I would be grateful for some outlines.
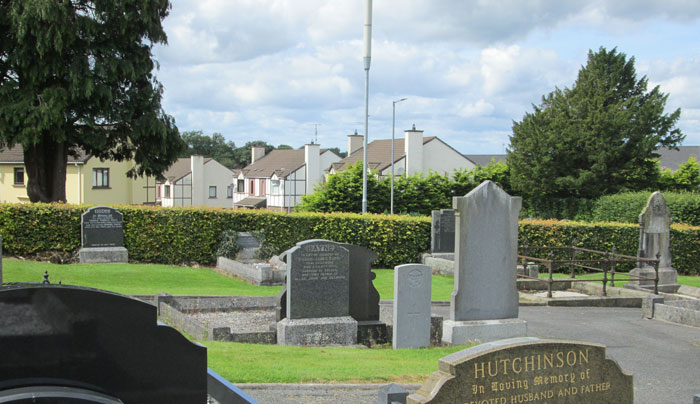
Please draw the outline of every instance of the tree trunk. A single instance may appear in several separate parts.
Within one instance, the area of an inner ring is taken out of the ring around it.
[[[45,135],[39,143],[24,149],[24,160],[28,179],[27,188],[27,193],[31,202],[66,202],[65,184],[66,180],[67,148],[65,142],[55,142],[49,135]]]

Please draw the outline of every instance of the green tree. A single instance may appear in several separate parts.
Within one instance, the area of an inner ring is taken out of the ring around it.
[[[534,106],[534,112],[526,114],[521,122],[514,122],[507,162],[511,170],[511,181],[515,190],[532,199],[563,198],[591,198],[626,190],[640,190],[656,183],[658,178],[654,159],[658,157],[654,150],[660,146],[675,147],[685,138],[676,126],[680,113],[680,108],[669,114],[663,113],[668,95],[661,92],[658,86],[647,92],[647,77],[637,80],[633,58],[627,58],[625,54],[600,48],[598,52],[589,51],[587,64],[582,67],[572,88],[558,89],[543,97],[541,106]]]
[[[161,175],[177,157],[184,146],[173,119],[164,113],[161,107],[162,87],[152,74],[154,67],[151,51],[154,44],[167,42],[161,23],[170,11],[169,0],[134,1],[130,0],[101,1],[91,0],[0,0],[0,147],[22,146],[28,179],[27,192],[31,202],[64,201],[67,155],[75,155],[80,149],[98,158],[120,161],[132,158],[136,164],[128,175]]]
[[[182,139],[187,145],[187,149],[180,154],[180,157],[188,157],[192,155],[201,155],[214,158],[217,161],[227,167],[232,168],[237,167],[236,154],[235,155],[236,147],[233,141],[226,141],[224,137],[219,133],[215,133],[211,136],[204,135],[202,131],[187,131],[182,133]]]
[[[260,148],[260,146],[265,147],[265,154],[266,154],[275,149],[274,146],[270,145],[263,141],[250,141],[245,144],[245,146],[239,147],[235,149],[234,156],[234,164],[233,168],[243,168],[251,163],[251,148],[255,146]]]
[[[299,211],[330,212],[354,212],[358,213],[362,211],[362,162],[358,162],[341,172],[330,176],[325,184],[318,184],[313,194],[304,195],[301,203],[294,210]],[[377,213],[382,213],[389,210],[390,200],[388,181],[378,181],[376,177],[376,171],[367,177],[368,212]]]
[[[681,191],[700,192],[700,165],[696,159],[691,156],[685,163],[681,164],[678,170],[674,171],[667,169],[661,170],[659,177],[658,189],[665,191]]]

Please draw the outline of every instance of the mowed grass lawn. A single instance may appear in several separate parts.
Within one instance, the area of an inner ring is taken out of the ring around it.
[[[696,276],[678,275],[678,284],[700,288],[700,276]],[[594,273],[590,274],[577,274],[576,279],[593,280],[602,280],[604,274],[600,273]],[[616,286],[621,286],[627,283],[627,277],[625,273],[616,273],[615,281]],[[559,274],[553,274],[554,278],[562,279],[569,278],[569,274]],[[545,273],[538,276],[545,279],[549,276]],[[610,274],[608,274],[608,282],[610,279]]]
[[[60,281],[64,284],[91,287],[131,295],[167,293],[173,295],[217,295],[240,296],[274,296],[281,290],[281,286],[265,287],[254,286],[238,279],[228,277],[208,268],[196,268],[180,266],[148,264],[71,264],[63,265],[41,262],[3,258],[3,282],[42,282],[45,270],[49,273],[51,282],[56,284]]]
[[[334,347],[296,347],[201,341],[208,349],[208,365],[232,383],[422,383],[437,367],[439,358],[466,348],[466,346],[431,348],[412,350],[394,350],[389,347],[366,349]],[[8,282],[41,282],[45,271],[49,272],[52,283],[61,281],[65,284],[85,286],[108,290],[124,294],[154,294],[165,292],[174,295],[204,295],[271,296],[279,293],[280,287],[253,286],[241,280],[225,276],[209,268],[195,268],[178,266],[143,264],[80,264],[62,265],[5,258],[3,262],[3,281]],[[393,271],[386,269],[374,270],[377,276],[374,283],[382,299],[393,299]],[[449,300],[453,287],[453,278],[448,276],[432,276],[432,300]],[[679,276],[679,282],[700,288],[700,277]],[[580,275],[580,278],[599,279],[601,274]],[[567,277],[564,273],[556,277]]]
[[[345,347],[303,347],[245,344],[225,342],[199,341],[208,348],[209,366],[232,383],[382,383],[386,382],[403,383],[421,383],[438,368],[438,360],[447,355],[464,349],[468,346],[460,346],[394,350],[390,347],[382,347],[369,349]]]

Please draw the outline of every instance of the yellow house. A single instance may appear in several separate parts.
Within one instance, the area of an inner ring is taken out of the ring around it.
[[[126,177],[126,172],[135,165],[132,161],[119,162],[108,160],[102,161],[89,155],[82,154],[77,157],[68,156],[66,172],[66,195],[67,203],[76,204],[98,204],[102,205],[125,204],[153,204],[155,200],[155,178],[139,177],[132,179]],[[16,147],[9,149],[1,149],[0,154],[0,202],[16,203],[21,202],[29,202],[26,190],[27,177],[23,159],[23,153],[21,147]]]

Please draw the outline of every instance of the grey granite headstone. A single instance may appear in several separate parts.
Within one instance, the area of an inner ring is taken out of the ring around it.
[[[477,404],[542,403],[553,404],[632,404],[634,400],[633,376],[623,371],[615,360],[607,358],[605,346],[591,343],[562,340],[547,340],[529,337],[501,340],[483,344],[440,358],[437,372],[433,373],[416,393],[408,396],[407,404],[452,404],[456,403]]]
[[[433,210],[432,213],[431,238],[431,251],[434,253],[452,253],[455,249],[455,211],[452,209],[444,209],[440,210]]]
[[[406,404],[406,399],[409,393],[407,390],[395,384],[390,384],[381,387],[378,391],[378,395],[377,404]]]
[[[526,329],[525,322],[518,320],[518,294],[516,278],[518,235],[518,217],[522,202],[520,197],[512,197],[491,181],[485,181],[465,196],[453,198],[453,205],[456,210],[456,238],[454,290],[451,295],[450,318],[443,323],[443,341],[452,344],[465,344],[470,341],[484,341],[525,335]]]
[[[351,345],[357,342],[358,323],[349,314],[349,251],[338,243],[325,240],[308,240],[299,243],[291,249],[286,251],[287,271],[286,296],[286,317],[277,323],[277,341],[279,345]]]
[[[288,275],[287,282],[287,318],[292,319],[333,317],[349,316],[349,251],[337,243],[324,240],[308,240],[299,243],[287,252]]]
[[[672,218],[664,197],[660,192],[654,192],[650,197],[645,207],[639,216],[640,231],[638,253],[638,258],[659,259],[659,281],[658,288],[660,292],[675,293],[680,286],[677,282],[677,272],[672,266],[672,258],[670,248],[670,227]],[[653,289],[656,275],[653,267],[647,263],[640,262],[640,266],[629,272],[632,277],[626,286],[632,288]]]
[[[430,267],[420,264],[406,264],[394,267],[394,293],[393,316],[393,328],[392,345],[394,349],[426,347],[430,345],[431,311],[431,280],[432,272]]]
[[[112,207],[99,206],[90,208],[81,215],[81,235],[82,247],[79,251],[79,259],[81,263],[123,263],[128,262],[128,252],[124,246],[123,221],[123,217],[122,213]]]

